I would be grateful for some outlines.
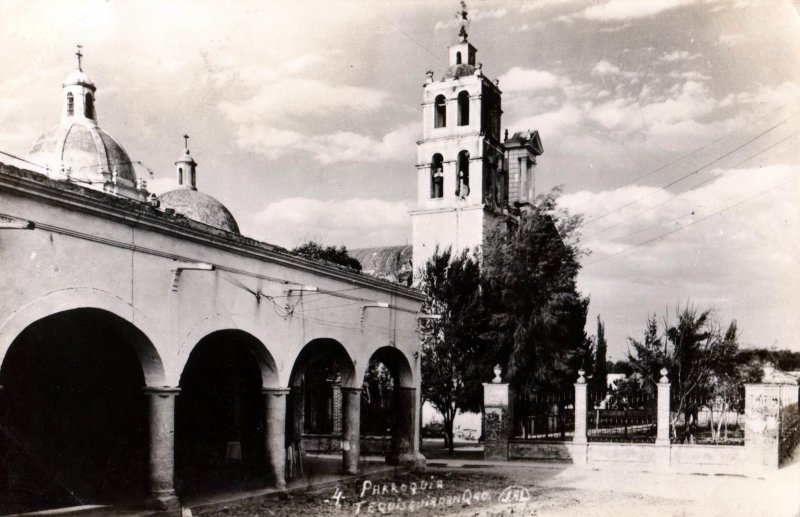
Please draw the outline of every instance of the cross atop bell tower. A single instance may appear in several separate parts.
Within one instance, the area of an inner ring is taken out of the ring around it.
[[[82,72],[82,56],[83,58],[82,50],[82,46],[83,45],[79,44],[77,46],[77,50],[76,54],[78,62],[78,70]]]
[[[461,0],[461,10],[457,14],[461,20],[461,27],[459,35],[461,42],[467,42],[467,37],[466,26],[469,23],[468,14],[466,3],[464,0]]]

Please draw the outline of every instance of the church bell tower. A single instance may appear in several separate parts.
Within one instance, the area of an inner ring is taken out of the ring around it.
[[[504,163],[505,150],[501,137],[501,92],[497,84],[484,75],[481,63],[476,61],[477,50],[468,40],[466,29],[463,23],[457,41],[449,49],[449,67],[441,80],[435,81],[433,72],[429,71],[423,89],[423,136],[417,147],[417,206],[412,212],[413,264],[415,277],[438,246],[441,250],[449,246],[456,252],[481,246],[485,235],[494,227],[507,219],[508,193],[507,169]],[[462,19],[466,21],[466,12],[462,11]]]

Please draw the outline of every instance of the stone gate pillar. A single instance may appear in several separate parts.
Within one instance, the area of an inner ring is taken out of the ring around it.
[[[483,383],[484,395],[484,460],[508,460],[509,442],[513,432],[513,410],[508,383],[503,383],[500,376],[502,369],[498,364],[494,369],[495,377],[491,383]]]
[[[661,377],[657,387],[657,412],[656,419],[657,427],[655,459],[656,464],[661,467],[669,467],[671,463],[670,417],[670,409],[671,385],[668,378],[668,371],[665,367],[660,370]]]
[[[582,465],[587,463],[588,459],[587,418],[587,384],[584,376],[585,370],[579,370],[579,376],[574,385],[575,392],[574,397],[574,424],[573,449],[572,457],[573,463]]]
[[[145,387],[144,391],[149,400],[149,504],[159,510],[174,510],[180,507],[174,487],[174,446],[175,424],[175,399],[181,389],[177,387]]]
[[[413,387],[398,387],[396,412],[391,440],[390,450],[387,456],[387,463],[394,465],[403,465],[421,469],[425,464],[425,458],[419,453],[419,443],[417,437],[416,419],[417,407],[417,390]]]
[[[347,474],[357,474],[359,469],[360,451],[360,405],[362,388],[342,387],[342,410],[343,414],[342,439],[343,472]]]
[[[778,467],[780,458],[779,447],[780,408],[781,402],[780,394],[781,384],[745,384],[745,448],[748,459],[753,466],[772,467]]]
[[[286,487],[285,475],[286,465],[286,442],[285,437],[286,415],[286,402],[287,396],[291,390],[287,388],[262,388],[265,404],[265,442],[268,468],[277,489],[282,489]]]

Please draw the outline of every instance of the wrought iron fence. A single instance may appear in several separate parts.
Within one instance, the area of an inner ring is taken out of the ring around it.
[[[574,393],[538,393],[531,395],[514,395],[514,436],[518,439],[552,441],[572,440],[574,433],[575,416]]]
[[[598,442],[621,442],[654,443],[656,438],[657,412],[657,400],[655,396],[645,392],[634,395],[622,395],[612,392],[606,394],[590,393],[588,397],[587,410],[587,440]]]
[[[744,393],[742,388],[741,392],[725,396],[691,397],[681,397],[677,394],[673,394],[670,406],[670,438],[672,443],[723,445],[744,445]]]

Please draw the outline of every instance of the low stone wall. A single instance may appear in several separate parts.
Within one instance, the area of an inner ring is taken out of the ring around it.
[[[800,389],[795,382],[776,382],[745,385],[744,417],[730,411],[724,416],[737,422],[744,427],[744,443],[740,445],[693,444],[672,444],[670,434],[670,386],[666,368],[660,371],[662,376],[657,385],[656,430],[655,443],[627,443],[589,442],[587,434],[587,386],[583,371],[579,371],[579,377],[575,383],[574,412],[574,433],[571,441],[544,441],[513,438],[513,398],[509,394],[509,384],[500,382],[499,366],[494,369],[496,377],[491,383],[484,383],[484,459],[493,461],[522,460],[561,462],[602,467],[620,466],[624,468],[695,470],[709,472],[748,474],[778,467],[792,452],[800,441]]]
[[[308,434],[304,433],[302,437],[303,451],[313,454],[327,454],[340,453],[342,449],[341,448],[342,434]]]
[[[566,462],[568,463],[573,461],[573,445],[571,441],[557,442],[551,442],[524,440],[511,440],[508,445],[508,459],[512,460],[517,459],[552,462]]]
[[[303,434],[303,449],[306,453],[317,454],[336,454],[341,453],[341,447],[342,435],[338,434]],[[391,445],[391,436],[360,436],[360,453],[363,455],[375,455],[382,456],[389,452]]]

